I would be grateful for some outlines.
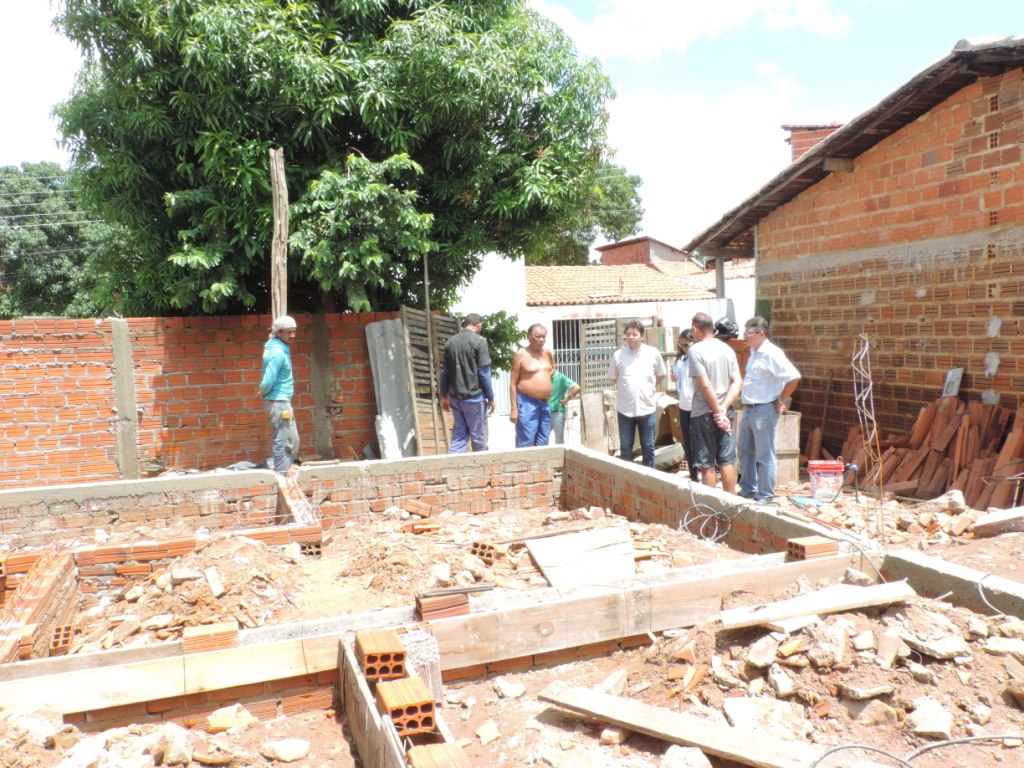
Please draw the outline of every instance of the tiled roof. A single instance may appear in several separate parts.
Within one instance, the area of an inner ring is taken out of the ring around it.
[[[680,262],[655,259],[654,266],[667,274],[686,279],[691,286],[714,292],[716,283],[715,269],[713,265],[706,269],[701,269],[698,265],[691,261]],[[753,278],[755,274],[755,260],[751,258],[739,258],[724,262],[725,280]]]
[[[587,266],[526,266],[526,302],[528,306],[625,303],[631,302],[693,300],[710,298],[708,290],[695,282],[694,278],[664,271],[653,265],[632,265],[610,266],[591,265]]]

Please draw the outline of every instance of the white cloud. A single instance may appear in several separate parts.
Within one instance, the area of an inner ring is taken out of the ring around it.
[[[547,0],[533,0],[532,7],[557,23],[571,36],[583,54],[604,59],[619,57],[638,62],[649,61],[664,53],[684,54],[690,43],[702,36],[714,37],[732,28],[752,23],[761,24],[770,29],[801,28],[813,33],[830,37],[841,36],[851,27],[849,16],[831,11],[824,0],[728,0],[706,3],[688,2],[684,0],[609,0],[599,5],[601,9],[591,22],[583,22],[564,6]]]
[[[789,163],[789,147],[780,126],[792,117],[778,91],[761,87],[750,87],[712,99],[700,94],[680,92],[669,94],[635,92],[622,94],[610,106],[609,143],[617,149],[615,161],[643,179],[644,233],[679,247],[745,199]]]

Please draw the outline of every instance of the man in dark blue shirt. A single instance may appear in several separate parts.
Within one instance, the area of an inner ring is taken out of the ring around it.
[[[471,441],[474,452],[486,451],[488,439],[487,417],[495,408],[490,368],[491,363],[487,341],[480,335],[483,319],[479,314],[469,313],[462,322],[462,330],[446,342],[440,386],[442,408],[453,413],[454,423],[449,452],[454,453],[464,453]]]

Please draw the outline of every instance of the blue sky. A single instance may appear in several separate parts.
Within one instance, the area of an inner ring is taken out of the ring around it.
[[[617,98],[610,105],[609,141],[617,151],[616,161],[644,179],[644,233],[679,247],[750,195],[788,164],[790,156],[781,124],[844,122],[871,107],[924,68],[949,53],[960,38],[975,41],[1024,34],[1024,7],[1020,0],[735,0],[529,0],[531,6],[563,26],[584,55],[598,58],[616,88]],[[68,95],[79,59],[73,46],[53,32],[49,23],[54,11],[46,0],[8,0],[0,17],[0,65],[6,74],[0,81],[0,103],[6,105],[0,127],[0,165],[45,160],[67,163],[67,156],[56,147],[57,130],[49,116],[52,106]]]

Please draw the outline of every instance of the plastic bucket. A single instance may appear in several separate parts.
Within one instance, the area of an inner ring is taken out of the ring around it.
[[[842,488],[845,469],[843,462],[839,461],[809,461],[807,466],[811,492],[812,497],[818,500],[830,501],[837,497]]]

